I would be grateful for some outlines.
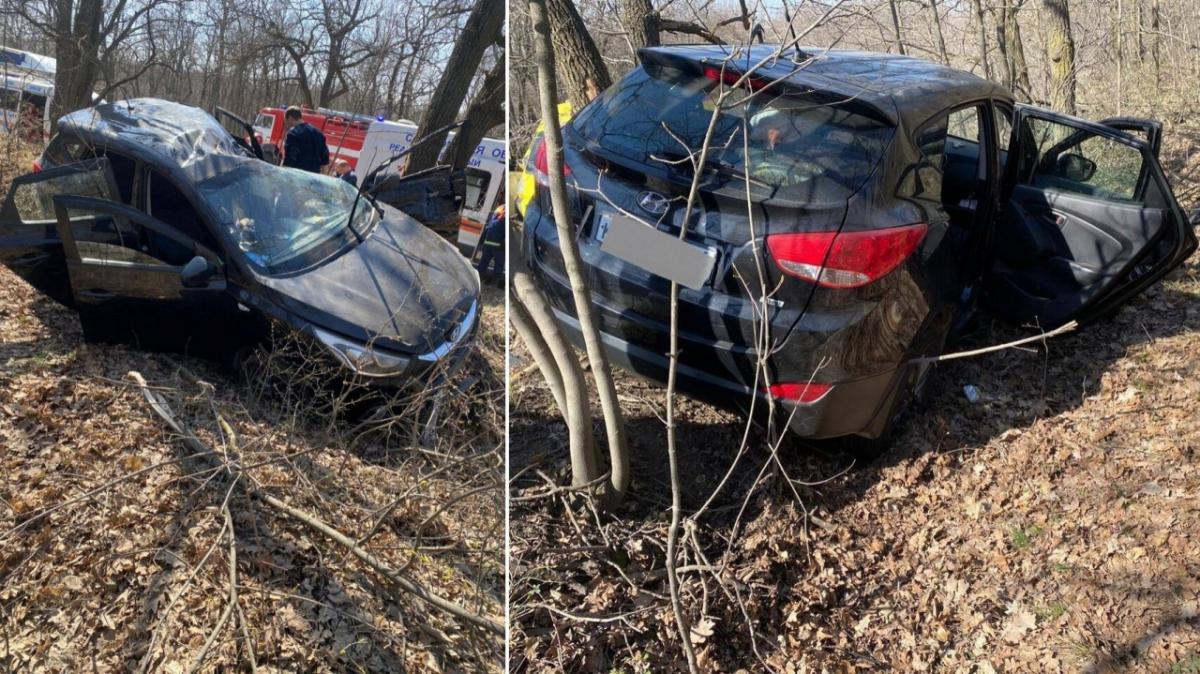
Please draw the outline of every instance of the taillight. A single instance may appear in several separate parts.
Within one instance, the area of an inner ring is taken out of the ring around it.
[[[871,283],[892,271],[914,252],[927,233],[928,224],[920,223],[901,227],[851,232],[809,232],[768,235],[767,246],[778,267],[786,274],[830,288],[855,288]]]
[[[535,179],[539,185],[548,186],[549,182],[548,176],[549,170],[547,149],[544,139],[539,139],[538,144],[535,150]],[[570,166],[564,160],[564,177],[570,176],[572,173]]]
[[[707,79],[716,82],[721,82],[727,85],[735,85],[742,76],[742,73],[727,69],[723,70],[719,68],[711,66],[704,67],[704,74]],[[754,91],[758,91],[767,87],[771,84],[769,79],[750,77],[743,82],[743,86],[747,86]]]
[[[813,382],[789,382],[772,384],[765,391],[773,398],[803,404],[810,404],[819,401],[832,389],[833,385]]]
[[[39,159],[35,159],[32,164],[32,172],[36,173],[41,171],[43,168],[42,164]]]

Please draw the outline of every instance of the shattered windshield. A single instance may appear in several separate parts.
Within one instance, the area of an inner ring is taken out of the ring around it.
[[[261,161],[240,161],[230,170],[218,173],[196,184],[198,192],[216,211],[221,227],[225,228],[251,263],[270,274],[283,274],[311,266],[356,241],[356,234],[364,236],[377,214],[373,205],[363,197],[356,208],[352,231],[349,221],[350,211],[357,194],[357,190],[343,180],[289,168],[280,168]]]

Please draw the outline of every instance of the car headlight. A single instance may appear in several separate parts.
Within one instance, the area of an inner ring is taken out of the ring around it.
[[[401,375],[407,370],[411,359],[402,355],[382,352],[367,345],[350,340],[319,328],[314,327],[313,332],[316,338],[331,351],[337,359],[357,374],[368,377],[385,377]]]

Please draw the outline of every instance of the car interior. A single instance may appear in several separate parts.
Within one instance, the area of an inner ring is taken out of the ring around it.
[[[917,134],[917,142],[921,152],[931,165],[921,171],[920,176],[925,189],[936,192],[949,219],[949,235],[957,259],[967,259],[977,242],[981,224],[976,221],[979,205],[986,196],[984,192],[988,183],[987,168],[980,142],[980,130],[985,128],[982,106],[973,105],[948,112],[928,122]]]
[[[1029,115],[1021,124],[1020,150],[1011,197],[1003,207],[997,228],[994,263],[989,291],[995,299],[993,311],[1013,321],[1049,328],[1069,320],[1086,302],[1127,274],[1133,261],[1169,226],[1169,204],[1159,184],[1150,178],[1147,154],[1140,148],[1054,120]]]
[[[121,203],[136,207],[158,220],[173,227],[183,235],[215,251],[221,250],[186,196],[165,177],[156,171],[142,166],[134,159],[121,153],[101,148],[83,150],[79,159],[83,160],[100,157],[106,158],[111,169],[118,190]],[[90,244],[123,246],[141,254],[132,257],[125,255],[120,258],[130,262],[163,264],[181,267],[194,257],[194,250],[178,242],[133,223],[117,224],[111,216],[97,217],[87,231],[75,230],[82,251]],[[112,250],[104,259],[114,259]],[[142,178],[139,182],[139,170]]]

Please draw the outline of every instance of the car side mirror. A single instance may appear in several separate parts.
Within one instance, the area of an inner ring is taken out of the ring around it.
[[[1061,177],[1074,182],[1086,182],[1093,177],[1097,169],[1097,164],[1083,155],[1072,153],[1065,153],[1058,157],[1056,166],[1057,174]]]
[[[205,287],[216,271],[215,267],[207,260],[204,257],[197,255],[190,260],[182,269],[180,273],[182,285],[186,288],[198,288]]]

